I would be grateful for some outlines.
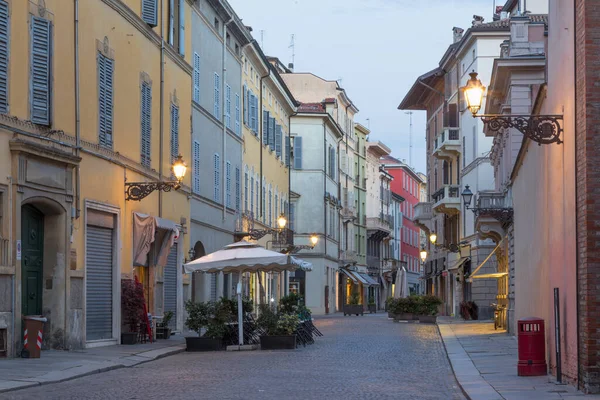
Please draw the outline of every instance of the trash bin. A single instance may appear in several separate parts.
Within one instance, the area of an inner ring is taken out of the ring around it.
[[[45,317],[32,315],[32,316],[23,316],[24,324],[24,342],[23,347],[29,358],[40,358],[43,334],[43,324],[48,321]]]
[[[545,337],[544,320],[539,318],[530,317],[518,320],[518,376],[545,376],[547,373],[547,366],[545,358]]]

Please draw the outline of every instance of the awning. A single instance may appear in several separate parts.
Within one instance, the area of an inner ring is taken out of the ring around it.
[[[367,281],[368,285],[373,286],[379,286],[379,283],[376,281],[370,276],[366,274],[359,274],[364,277],[363,278]]]
[[[494,273],[482,274],[470,277],[472,278],[470,279],[497,279],[508,275],[508,272],[497,272],[499,273]]]
[[[448,270],[451,270],[458,269],[464,265],[469,259],[470,261],[470,257],[463,257],[456,262],[454,266],[450,267],[448,267]]]
[[[136,266],[146,266],[148,254],[152,246],[154,246],[154,256],[155,254],[154,264],[162,266],[166,265],[167,257],[179,233],[175,223],[169,220],[140,213],[133,212],[133,241],[134,253],[133,264]]]
[[[467,279],[468,282],[472,282],[473,279],[491,279],[498,278],[508,274],[504,272],[502,273],[495,273],[476,275],[477,273],[495,253],[499,249],[503,242],[505,238],[502,238],[494,249],[486,258],[471,274]]]
[[[363,274],[353,271],[348,271],[357,278],[360,283],[366,286],[370,286],[369,285],[368,281],[364,278]]]
[[[344,274],[351,280],[355,283],[358,284],[359,282],[356,277],[352,274],[351,273],[351,272],[343,268],[339,270]]]

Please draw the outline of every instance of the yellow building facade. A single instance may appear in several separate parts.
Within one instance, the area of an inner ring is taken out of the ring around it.
[[[249,233],[253,230],[276,228],[278,218],[282,213],[288,221],[287,229],[293,229],[293,218],[289,216],[290,180],[289,170],[290,154],[289,129],[291,116],[296,111],[296,102],[275,68],[264,54],[257,43],[254,41],[243,49],[242,79],[244,96],[243,125],[244,148],[243,153],[243,213],[241,230],[245,233]],[[253,275],[250,282],[250,295],[256,303],[260,302],[259,296],[263,296],[262,302],[265,298],[277,298],[288,291],[285,274],[271,276],[262,274],[260,282],[256,282]],[[271,234],[259,238],[258,242],[268,248],[279,251],[284,249],[286,245],[274,243]]]
[[[190,170],[177,189],[162,186],[139,201],[128,197],[127,188],[133,182],[152,183],[174,180],[171,166],[178,155],[190,162],[191,57],[190,3],[186,0],[113,0],[91,1],[35,0],[0,0],[0,174],[9,178],[0,182],[0,355],[15,356],[23,349],[22,315],[42,315],[47,318],[43,333],[43,348],[77,348],[115,344],[129,328],[121,323],[121,280],[137,278],[144,284],[146,306],[151,314],[162,315],[167,309],[175,314],[173,327],[181,330],[183,323],[182,301],[188,280],[180,270],[189,245],[185,232],[189,217]],[[141,190],[144,195],[154,188],[145,186]]]

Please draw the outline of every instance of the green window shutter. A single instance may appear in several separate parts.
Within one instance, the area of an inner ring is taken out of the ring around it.
[[[113,83],[114,61],[98,53],[98,83],[99,117],[99,142],[101,146],[112,147],[113,141]]]
[[[9,39],[10,35],[9,14],[8,4],[4,1],[0,1],[0,113],[8,113],[8,77],[9,55]]]
[[[282,133],[282,127],[276,123],[275,128],[275,146],[276,156],[281,159],[282,153],[282,148],[281,144],[282,137],[281,139]]]
[[[157,12],[158,8],[157,4],[158,0],[142,0],[142,10],[141,15],[143,20],[149,25],[153,27],[157,26]]]
[[[269,125],[270,113],[267,111],[263,111],[263,118],[262,125],[263,123],[262,137],[262,141],[263,145],[267,145],[269,141]]]
[[[276,150],[275,149],[275,118],[269,118],[268,123],[269,121],[268,128],[268,143],[271,150],[272,151]]]
[[[48,20],[32,16],[31,23],[31,55],[30,78],[31,121],[37,124],[50,125],[50,78],[51,56],[51,24]]]
[[[294,158],[294,169],[302,169],[302,137],[298,136],[294,138],[293,154]]]
[[[151,86],[147,83],[143,81],[141,89],[141,164],[144,166],[149,168],[151,165],[151,96]]]

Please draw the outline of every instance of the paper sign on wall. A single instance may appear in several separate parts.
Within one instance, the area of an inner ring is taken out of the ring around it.
[[[22,251],[21,250],[21,240],[17,240],[16,243],[16,258],[17,260],[21,260]]]

